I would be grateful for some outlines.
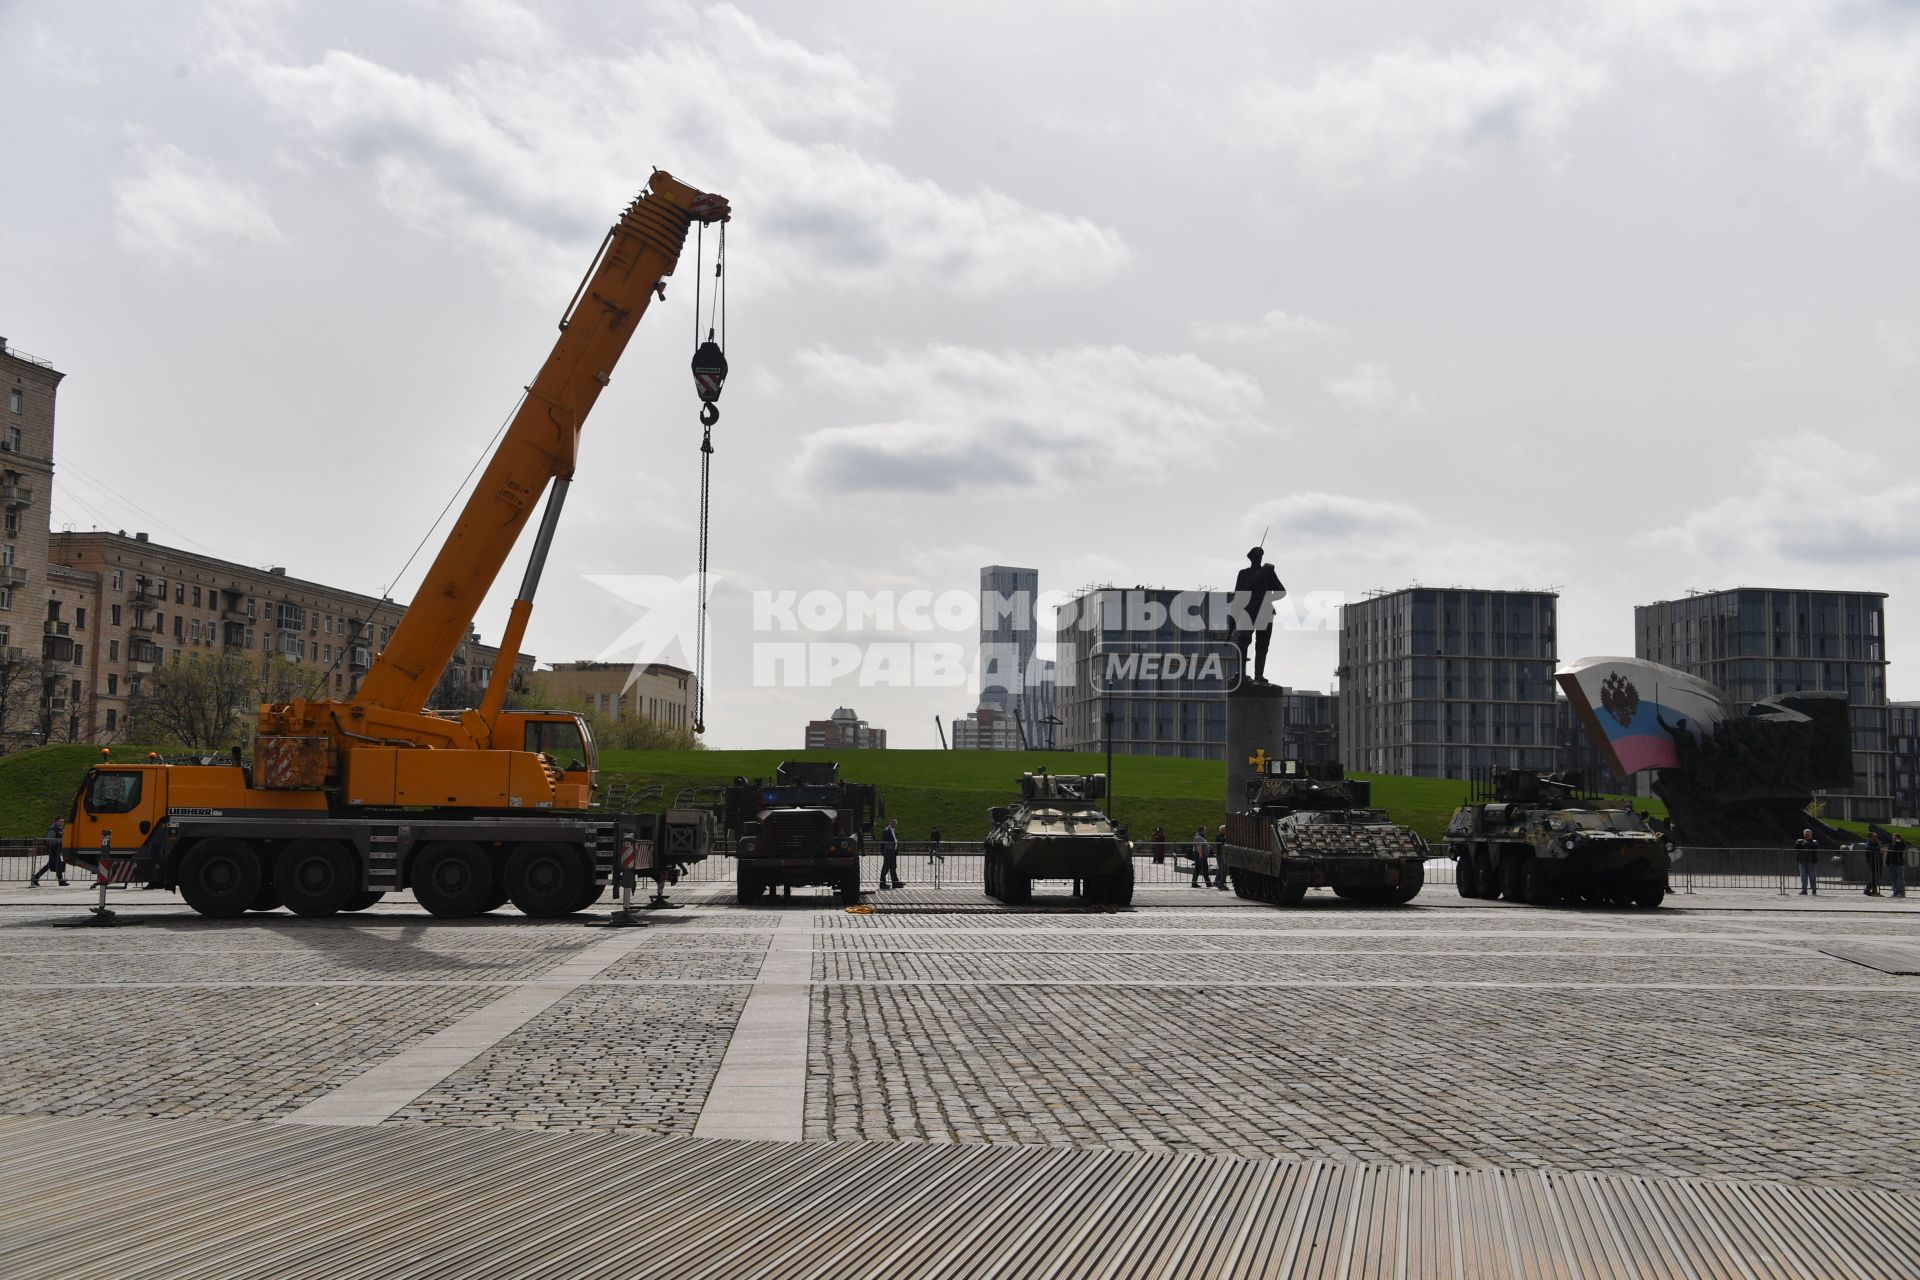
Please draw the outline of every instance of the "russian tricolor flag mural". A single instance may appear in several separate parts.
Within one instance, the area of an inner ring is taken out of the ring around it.
[[[1672,668],[1635,658],[1603,657],[1582,659],[1556,675],[1556,680],[1596,742],[1611,754],[1618,770],[1625,775],[1648,769],[1677,768],[1680,763],[1669,728],[1683,727],[1698,737],[1735,712],[1723,693],[1708,682]]]

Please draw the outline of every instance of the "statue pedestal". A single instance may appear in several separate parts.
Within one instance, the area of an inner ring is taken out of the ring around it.
[[[1286,689],[1279,685],[1245,683],[1226,695],[1226,811],[1231,812],[1245,810],[1248,804],[1248,783],[1265,775],[1267,769],[1253,762],[1256,757],[1269,761],[1282,757],[1286,727],[1285,700]]]

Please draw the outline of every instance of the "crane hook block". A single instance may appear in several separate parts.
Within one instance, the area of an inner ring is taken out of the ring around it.
[[[710,337],[695,350],[691,365],[699,398],[710,405],[717,401],[721,393],[728,371],[728,365],[721,347]]]
[[[717,404],[710,401],[702,405],[699,417],[704,427],[710,427],[716,424],[719,418]],[[712,452],[709,441],[703,448],[703,452]]]

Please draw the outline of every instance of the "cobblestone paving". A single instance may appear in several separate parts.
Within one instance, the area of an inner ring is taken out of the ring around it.
[[[178,988],[159,996],[104,987],[0,993],[0,1112],[55,1114],[109,1113],[144,1117],[201,1116],[241,1119],[285,1115],[501,994],[504,987],[438,987],[410,991],[368,987]]]
[[[396,1114],[395,1121],[469,1126],[691,1134],[750,990],[744,985],[655,989],[586,985]]]
[[[1920,1157],[1899,1083],[1911,1079],[1920,980],[1893,978],[1816,954],[1823,939],[1920,939],[1920,914],[1782,910],[1773,895],[1696,894],[1688,910],[1595,913],[1484,907],[1426,911],[1179,909],[1092,915],[875,914],[822,920],[810,1055],[809,1138],[1067,1145],[1763,1179],[1909,1188],[1920,1180]],[[1230,982],[1351,982],[1368,985],[1229,987]],[[1472,987],[1435,984],[1477,982],[1617,985]]]

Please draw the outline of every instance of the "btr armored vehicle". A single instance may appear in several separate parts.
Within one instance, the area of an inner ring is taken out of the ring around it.
[[[1022,775],[1020,801],[990,810],[991,829],[984,842],[985,893],[1012,905],[1030,902],[1035,879],[1072,879],[1083,902],[1107,905],[1130,904],[1135,882],[1130,847],[1097,804],[1106,794],[1106,775],[1052,775],[1043,771]]]
[[[1456,881],[1461,897],[1517,901],[1537,905],[1579,903],[1656,908],[1664,898],[1671,863],[1667,841],[1630,808],[1605,808],[1580,792],[1576,779],[1503,768],[1476,782],[1472,799],[1457,810],[1445,833],[1447,852],[1456,862]]]
[[[1272,773],[1249,782],[1247,809],[1228,814],[1227,838],[1218,853],[1238,897],[1265,902],[1297,906],[1311,887],[1331,887],[1339,897],[1360,902],[1402,904],[1412,900],[1424,886],[1424,863],[1430,852],[1425,840],[1409,828],[1393,823],[1384,810],[1369,807],[1370,783],[1360,779],[1346,779],[1339,764],[1284,760],[1272,762]]]
[[[861,893],[860,860],[864,837],[870,835],[882,807],[875,786],[840,781],[837,761],[787,761],[778,766],[773,782],[737,778],[725,793],[722,823],[736,845],[738,901],[750,904],[770,889],[821,885],[837,892],[844,903],[858,902]]]

